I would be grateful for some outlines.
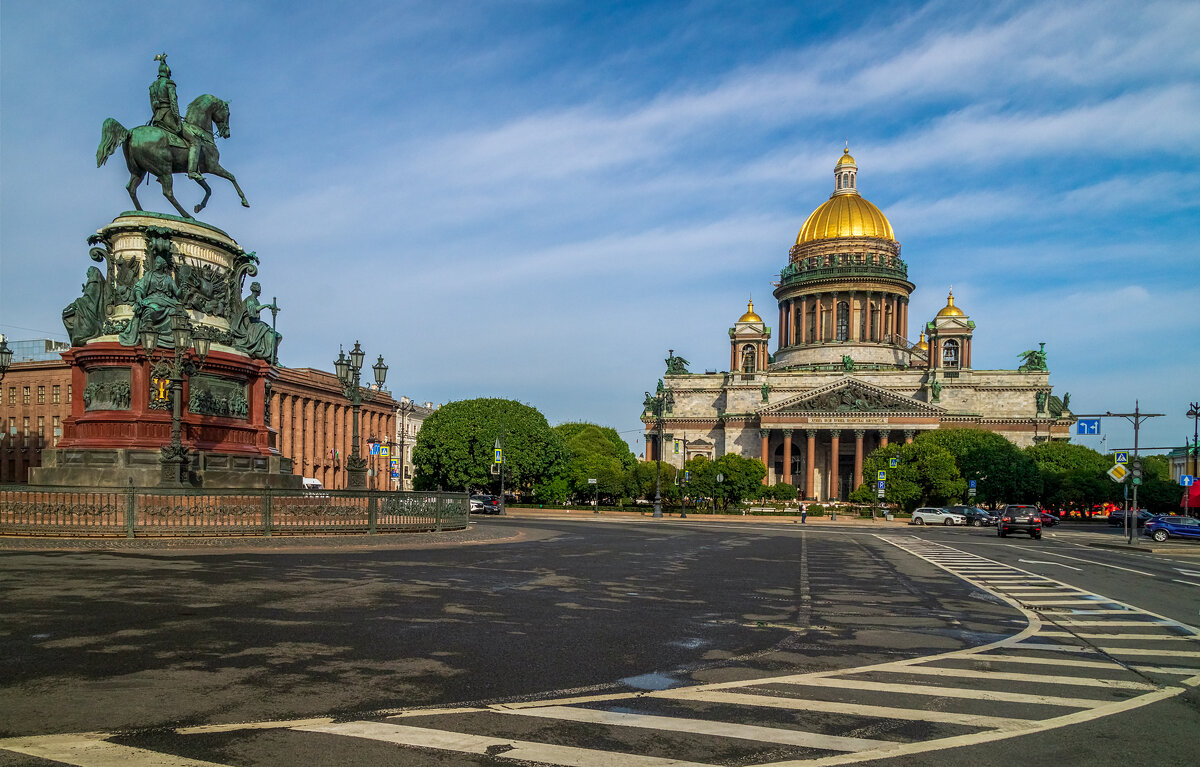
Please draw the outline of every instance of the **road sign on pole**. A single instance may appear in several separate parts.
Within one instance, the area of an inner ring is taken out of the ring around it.
[[[1121,464],[1127,464],[1129,461],[1128,452],[1124,451],[1119,451],[1114,453],[1114,462]]]
[[[1081,418],[1076,423],[1077,428],[1076,435],[1100,435],[1100,418]]]
[[[1191,487],[1195,482],[1195,477],[1191,475],[1182,475],[1180,478],[1180,484],[1185,487]]]
[[[892,468],[896,468],[898,465],[898,458],[897,458],[892,457],[889,461],[889,467]]]
[[[886,470],[879,470],[877,473],[877,478],[880,482],[886,480]]]
[[[886,482],[883,480],[879,480],[877,484],[878,490],[880,491],[884,491],[886,486]]]
[[[1106,473],[1114,480],[1119,483],[1124,482],[1129,472],[1125,465],[1117,463]]]
[[[972,479],[968,481],[968,483],[969,489],[974,490],[977,488],[977,480]]]

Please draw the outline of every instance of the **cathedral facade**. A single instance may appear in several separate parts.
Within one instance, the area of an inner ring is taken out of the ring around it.
[[[804,222],[773,292],[778,305],[777,333],[754,310],[753,301],[729,330],[729,372],[697,374],[687,372],[684,361],[672,355],[660,387],[665,406],[659,419],[645,409],[647,460],[659,458],[678,466],[698,454],[714,459],[726,453],[762,459],[767,468],[766,483],[784,482],[796,486],[802,498],[826,501],[846,498],[862,481],[863,456],[896,440],[910,442],[922,429],[977,428],[999,433],[1020,446],[1069,438],[1072,423],[1068,401],[1053,395],[1044,350],[1027,351],[1019,370],[979,370],[972,367],[974,323],[949,294],[946,305],[929,321],[909,320],[909,298],[914,289],[892,227],[881,211],[858,193],[856,162],[847,149],[834,168],[834,192]]]

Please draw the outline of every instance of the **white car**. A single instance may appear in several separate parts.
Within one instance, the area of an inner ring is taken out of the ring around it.
[[[954,525],[965,525],[967,521],[965,515],[950,512],[943,508],[931,507],[922,507],[913,512],[912,519],[912,524],[921,525],[931,524]]]

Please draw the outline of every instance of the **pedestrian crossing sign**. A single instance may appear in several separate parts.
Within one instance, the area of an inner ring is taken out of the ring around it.
[[[877,473],[877,478],[880,482],[886,480],[886,470],[879,470]]]
[[[380,448],[380,456],[385,457],[389,456],[390,454],[389,450],[389,446],[383,444]]]
[[[1129,461],[1128,452],[1123,451],[1119,451],[1114,453],[1114,459],[1116,463],[1121,464],[1127,464]]]

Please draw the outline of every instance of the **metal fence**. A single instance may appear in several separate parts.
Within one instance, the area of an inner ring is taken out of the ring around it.
[[[178,536],[259,536],[319,534],[372,534],[390,532],[437,532],[467,528],[469,515],[469,496],[462,493],[399,491],[294,491],[270,489],[238,490],[179,490],[143,488],[89,490],[15,485],[0,487],[0,535],[135,537]]]

